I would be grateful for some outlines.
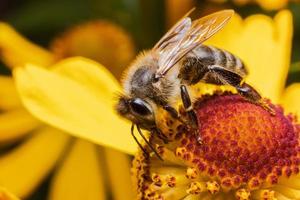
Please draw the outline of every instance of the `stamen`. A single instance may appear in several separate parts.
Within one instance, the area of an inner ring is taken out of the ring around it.
[[[207,189],[205,182],[204,184],[204,182],[200,182],[196,181],[195,182],[191,182],[191,183],[186,191],[188,194],[192,194],[196,195],[201,193],[208,190]]]
[[[198,175],[197,172],[196,168],[192,167],[188,167],[186,171],[186,177],[189,179],[195,179],[197,176]]]
[[[176,185],[176,177],[174,176],[170,175],[166,178],[167,184],[169,187],[175,187]]]
[[[275,196],[275,191],[266,189],[262,189],[264,190],[257,190],[252,193],[251,197],[255,199],[266,200],[276,200],[277,198]]]
[[[215,181],[208,181],[207,183],[206,181],[206,186],[207,190],[212,194],[216,194],[215,193],[219,192],[220,188],[220,185]]]
[[[236,194],[236,198],[239,200],[249,200],[250,198],[250,192],[248,190],[244,189],[240,189],[238,190],[237,190],[235,194]]]

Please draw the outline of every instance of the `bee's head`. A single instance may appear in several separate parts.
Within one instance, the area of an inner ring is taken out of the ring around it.
[[[126,118],[130,120],[134,123],[145,129],[150,129],[154,127],[155,125],[155,119],[154,112],[152,107],[147,101],[140,98],[128,98],[124,96],[120,96],[117,103],[116,108],[117,111],[121,116]]]

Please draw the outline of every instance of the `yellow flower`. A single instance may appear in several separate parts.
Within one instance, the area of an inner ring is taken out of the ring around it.
[[[100,147],[87,141],[80,139],[73,140],[69,135],[62,131],[44,124],[32,116],[23,108],[12,77],[0,75],[0,107],[1,111],[0,120],[0,140],[1,146],[9,145],[16,142],[21,143],[0,157],[0,186],[7,188],[18,196],[24,198],[29,196],[52,171],[56,167],[49,194],[49,199],[73,199],[98,199],[108,198],[107,191],[111,192],[115,199],[123,199],[123,195],[132,197],[130,177],[130,160],[128,155],[112,149]],[[76,54],[94,58],[109,63],[115,62],[121,65],[127,65],[134,54],[132,41],[122,29],[106,22],[97,21],[83,25],[70,30],[54,43],[53,51],[49,51],[30,42],[20,35],[6,23],[0,23],[0,49],[2,61],[10,68],[22,66],[28,63],[49,67],[56,63],[59,59]],[[118,52],[110,57],[102,56],[100,51],[98,55],[94,52],[99,50],[99,46],[106,50],[118,48],[123,48],[124,53]],[[74,70],[78,67],[90,68],[83,59],[82,63],[73,63]],[[118,83],[111,76],[107,81],[113,89]],[[99,89],[104,91],[109,88],[103,85]],[[101,131],[96,134],[108,132],[104,127]],[[82,41],[83,37],[87,37],[85,33],[89,33],[89,38]],[[108,74],[107,70],[103,68],[103,73]],[[100,44],[105,41],[105,45]],[[112,43],[107,43],[108,39]],[[75,47],[76,52],[72,51]],[[80,96],[84,94],[76,94]]]
[[[38,65],[30,64],[23,68],[18,68],[14,71],[17,87],[23,103],[30,112],[39,119],[79,137],[89,139],[95,143],[109,146],[130,153],[135,153],[137,147],[132,141],[129,133],[129,126],[117,117],[112,109],[113,93],[119,91],[118,83],[104,67],[89,60],[77,57],[62,61],[53,67],[52,71],[42,68]],[[272,181],[272,188],[268,191],[268,181],[251,185],[256,187],[250,188],[244,187],[245,180],[235,181],[244,185],[235,184],[221,184],[219,179],[212,174],[203,173],[188,162],[193,155],[180,146],[187,144],[179,140],[185,135],[183,129],[175,142],[158,147],[158,151],[164,156],[165,162],[160,161],[154,156],[147,157],[140,153],[136,157],[133,168],[135,183],[138,190],[139,198],[162,199],[162,195],[167,199],[183,198],[188,199],[198,199],[202,196],[206,199],[247,199],[251,198],[258,199],[299,199],[299,178],[296,174],[297,165],[286,181],[284,175],[278,174],[280,182]],[[295,84],[284,90],[284,86],[290,61],[290,55],[292,32],[292,17],[290,11],[281,11],[272,19],[263,15],[253,15],[243,21],[238,15],[233,17],[229,25],[207,43],[229,50],[242,58],[248,67],[249,73],[246,81],[254,86],[263,96],[270,98],[273,102],[282,104],[287,111],[295,113],[300,111],[298,102],[300,91],[300,84]],[[269,127],[266,116],[266,112],[255,105],[245,101],[240,107],[249,107],[260,110],[257,116],[250,116],[249,120],[258,116],[260,122],[261,131],[264,132],[264,122]],[[298,127],[293,117],[285,117],[280,109],[276,107],[277,117],[281,117],[288,121],[288,125],[279,125],[279,127],[286,126]],[[253,135],[252,130],[250,129],[245,132],[249,139]],[[216,126],[215,132],[219,130],[230,132],[230,130]],[[195,149],[194,140],[185,140],[191,143],[190,148]],[[206,85],[199,85],[195,89],[205,90]],[[292,137],[297,143],[299,130]],[[166,119],[162,113],[160,124],[164,124]],[[294,143],[291,154],[299,150]],[[241,171],[249,174],[252,169],[245,168]],[[263,163],[268,157],[262,159],[258,156],[258,162]],[[225,102],[219,102],[214,105],[226,106]],[[259,148],[269,145],[268,143],[260,143]],[[244,127],[244,123],[235,123],[240,128]],[[226,169],[230,171],[232,167],[230,161]],[[213,106],[206,106],[205,108],[218,109]],[[155,142],[155,136],[151,136],[151,142]],[[256,193],[249,189],[255,189]],[[266,121],[261,121],[261,117]],[[221,145],[218,150],[222,150]],[[247,158],[247,154],[242,155]]]
[[[251,103],[237,95],[225,93],[212,96],[205,96],[195,102],[194,107],[201,127],[198,128],[203,140],[203,144],[199,145],[194,136],[185,126],[165,116],[159,122],[159,127],[171,142],[164,144],[151,134],[150,141],[157,149],[163,161],[154,156],[140,152],[136,157],[133,167],[140,200],[142,196],[146,199],[216,199],[285,199],[300,199],[299,177],[300,167],[299,142],[300,126],[294,116],[284,116],[282,107],[270,105],[277,115],[273,116],[261,107]]]
[[[0,200],[19,200],[17,197],[4,188],[0,187]]]

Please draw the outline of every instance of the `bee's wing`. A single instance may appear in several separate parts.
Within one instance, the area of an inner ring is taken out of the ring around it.
[[[177,23],[172,29],[176,30],[180,28],[185,31],[174,32],[176,40],[172,40],[172,42],[168,44],[163,48],[159,48],[163,46],[164,43],[168,42],[168,37],[164,36],[164,41],[159,46],[158,49],[160,49],[159,67],[155,74],[157,78],[163,77],[178,61],[188,53],[212,36],[218,31],[226,25],[229,20],[232,16],[234,12],[233,10],[223,10],[225,11],[220,11],[204,17],[194,21],[192,23],[190,26],[182,26],[184,18],[180,22],[180,24]],[[172,35],[171,33],[168,35]]]
[[[188,17],[190,13],[194,11],[196,9],[194,8],[193,8],[174,25],[173,26],[156,44],[153,49],[158,50],[161,52],[165,49],[171,46],[173,46],[173,44],[177,43],[183,38],[186,33],[190,28],[192,24],[191,18]]]

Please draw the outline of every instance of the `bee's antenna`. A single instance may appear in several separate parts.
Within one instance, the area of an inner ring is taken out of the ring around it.
[[[162,157],[160,156],[156,150],[150,143],[143,134],[139,126],[137,125],[136,124],[137,128],[137,129],[139,133],[146,143],[156,155],[159,159],[163,161]]]
[[[134,134],[134,126],[136,125],[132,124],[131,129],[131,134],[136,142],[140,148],[144,153],[146,155],[148,155],[148,153],[139,142],[135,135]]]

